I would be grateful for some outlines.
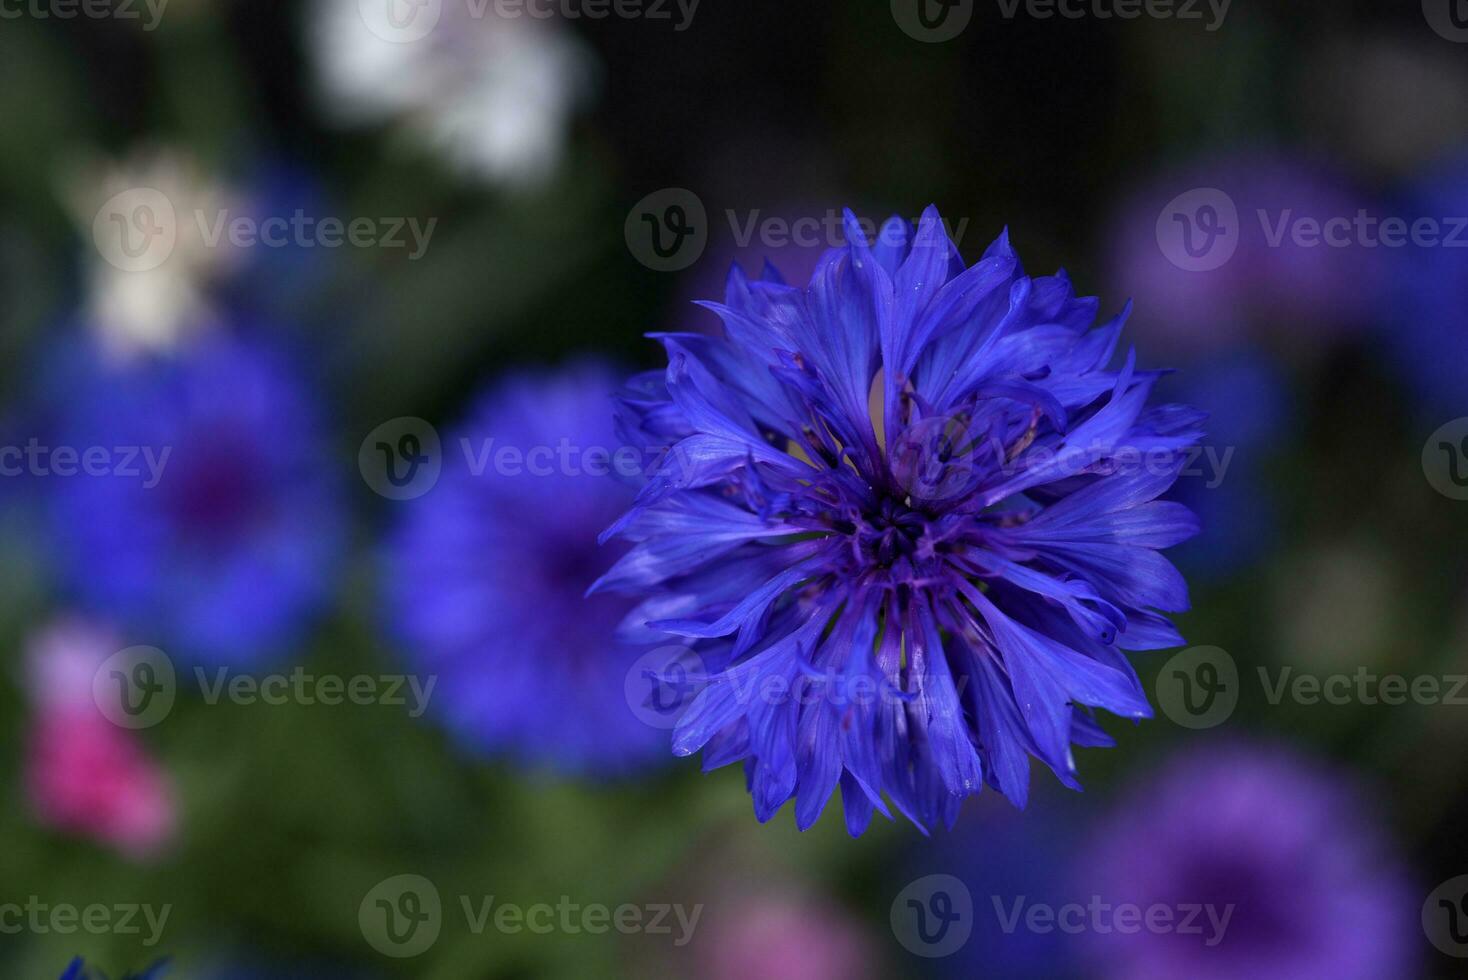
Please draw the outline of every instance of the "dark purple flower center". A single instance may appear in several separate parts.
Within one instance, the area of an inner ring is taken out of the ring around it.
[[[265,508],[267,483],[266,469],[253,441],[215,432],[178,448],[159,486],[165,494],[169,516],[186,535],[218,540],[231,538],[241,533],[256,520]]]

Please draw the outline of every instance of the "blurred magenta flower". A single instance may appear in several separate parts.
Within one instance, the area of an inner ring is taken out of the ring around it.
[[[1087,932],[1097,975],[1125,980],[1200,980],[1330,978],[1361,980],[1414,975],[1421,896],[1412,887],[1399,854],[1369,816],[1373,808],[1344,776],[1286,750],[1249,744],[1225,744],[1182,752],[1154,777],[1132,791],[1097,836],[1082,862],[1074,888],[1083,903],[1093,894],[1111,905],[1166,906],[1176,927]],[[1198,933],[1180,928],[1188,905],[1212,906],[1213,916],[1197,915]]]
[[[792,895],[755,895],[711,922],[707,945],[702,948],[700,975],[715,980],[742,980],[756,976],[770,980],[860,980],[878,975],[875,951],[861,924],[836,907],[824,901]]]
[[[1379,280],[1376,261],[1384,250],[1355,243],[1353,228],[1341,248],[1294,234],[1299,221],[1355,220],[1362,208],[1378,220],[1385,216],[1376,203],[1329,170],[1282,151],[1262,150],[1201,159],[1184,167],[1152,177],[1122,200],[1114,212],[1104,244],[1115,289],[1138,304],[1133,326],[1148,347],[1185,360],[1244,343],[1262,343],[1295,353],[1310,353],[1321,341],[1364,326]]]
[[[673,732],[676,755],[704,751],[706,768],[743,761],[757,819],[766,821],[793,798],[799,828],[814,825],[839,784],[849,833],[860,835],[888,799],[919,828],[954,823],[963,800],[990,783],[1021,807],[1027,799],[1031,756],[1077,787],[1073,745],[1111,745],[1090,709],[1138,719],[1152,712],[1125,651],[1159,649],[1183,642],[1163,613],[1188,608],[1187,584],[1160,552],[1197,532],[1196,518],[1181,505],[1156,500],[1176,479],[1185,451],[1201,437],[1202,414],[1181,405],[1148,405],[1158,373],[1138,370],[1134,351],[1112,368],[1126,312],[1093,329],[1100,301],[1076,296],[1068,276],[1028,277],[1005,233],[967,268],[931,206],[916,230],[899,217],[886,222],[871,245],[848,210],[845,247],[827,251],[808,287],[731,274],[724,303],[707,303],[724,320],[724,335],[662,334],[669,367],[637,376],[623,393],[621,424],[630,444],[661,448],[633,508],[605,533],[636,542],[593,590],[643,596],[636,618],[670,634],[700,639],[709,679]]]
[[[101,628],[76,620],[60,620],[32,638],[28,652],[32,713],[25,781],[31,806],[41,823],[56,830],[93,839],[135,860],[145,860],[157,855],[175,835],[178,819],[173,783],[161,766],[149,756],[137,732],[116,725],[101,712],[93,697],[93,678],[106,660],[119,649],[116,638]]]
[[[391,542],[384,573],[394,625],[417,671],[440,678],[432,704],[442,721],[467,745],[479,751],[506,754],[523,763],[588,774],[614,774],[666,756],[666,732],[644,721],[629,698],[629,674],[649,648],[618,637],[618,626],[635,603],[614,596],[582,597],[605,561],[595,536],[630,503],[634,492],[615,470],[617,443],[611,421],[611,398],[617,383],[610,367],[588,361],[559,371],[516,375],[480,395],[464,420],[444,437],[445,463],[438,484],[423,497],[398,504],[406,513]]]
[[[332,572],[342,549],[344,528],[336,481],[315,398],[285,352],[221,328],[209,329],[169,354],[116,362],[86,342],[77,346],[50,380],[49,402],[56,446],[95,454],[95,465],[72,464],[75,473],[40,478],[50,513],[51,546],[65,593],[85,610],[131,628],[183,665],[241,665],[279,658],[299,639],[335,589]]]

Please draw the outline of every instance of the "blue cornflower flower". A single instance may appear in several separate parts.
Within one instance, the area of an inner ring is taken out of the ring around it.
[[[635,604],[623,597],[601,596],[588,603],[582,595],[605,564],[595,535],[631,503],[635,491],[618,472],[616,436],[606,406],[618,383],[616,373],[603,364],[584,362],[557,372],[530,373],[510,378],[481,394],[464,421],[443,437],[444,465],[438,483],[424,496],[398,504],[406,511],[388,550],[386,586],[394,627],[417,670],[439,678],[431,708],[467,748],[569,773],[615,775],[666,757],[664,732],[645,722],[629,699],[627,677],[655,647],[616,639],[616,627]]]
[[[52,545],[62,586],[82,608],[132,628],[184,665],[242,666],[279,656],[301,633],[331,593],[332,569],[344,539],[339,500],[315,400],[282,351],[221,331],[206,333],[168,353],[118,360],[85,342],[70,351],[54,374],[48,425],[58,447],[70,447],[83,457],[71,475],[45,479]]]
[[[849,831],[860,834],[887,798],[919,827],[955,820],[962,800],[989,783],[1023,806],[1032,754],[1076,787],[1071,745],[1111,745],[1089,708],[1142,719],[1151,708],[1122,650],[1163,649],[1183,642],[1162,614],[1188,607],[1186,582],[1158,552],[1196,533],[1196,520],[1183,505],[1156,500],[1175,480],[1186,449],[1201,437],[1202,414],[1179,405],[1146,406],[1158,373],[1138,371],[1131,353],[1119,369],[1108,369],[1127,312],[1092,330],[1099,301],[1075,296],[1067,276],[1027,278],[1005,234],[967,269],[931,207],[916,230],[894,217],[870,245],[848,211],[845,246],[825,254],[808,288],[790,287],[769,267],[759,282],[732,270],[724,303],[704,303],[723,319],[724,336],[661,334],[669,368],[636,377],[620,400],[623,439],[656,448],[635,506],[604,533],[637,542],[593,588],[645,596],[629,621],[697,640],[706,681],[673,730],[676,755],[705,750],[706,769],[743,759],[757,817],[765,821],[793,797],[799,827],[813,825],[839,783]]]

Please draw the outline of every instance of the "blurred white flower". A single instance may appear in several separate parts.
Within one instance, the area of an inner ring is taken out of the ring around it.
[[[73,169],[63,189],[86,245],[84,267],[87,284],[86,319],[109,349],[120,355],[173,349],[189,334],[209,321],[208,286],[239,260],[225,236],[211,240],[209,229],[232,210],[229,194],[186,155],[167,149],[146,150],[120,161],[89,161]]]
[[[491,0],[316,0],[310,32],[323,108],[333,122],[345,127],[396,123],[463,172],[516,187],[531,187],[549,178],[562,157],[572,115],[591,89],[592,63],[589,51],[558,21],[499,14]]]

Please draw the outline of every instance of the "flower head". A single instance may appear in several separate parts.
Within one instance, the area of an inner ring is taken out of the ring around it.
[[[612,469],[615,439],[605,406],[617,383],[607,367],[588,362],[560,372],[518,376],[482,394],[464,422],[444,437],[447,457],[440,480],[426,495],[400,505],[407,511],[389,550],[387,590],[396,629],[417,669],[440,678],[433,704],[448,727],[469,747],[564,771],[609,774],[648,763],[660,755],[660,731],[643,722],[626,695],[626,676],[649,647],[615,639],[616,627],[633,603],[618,597],[581,598],[605,561],[595,544],[596,532],[626,508],[634,494]]]
[[[1383,832],[1363,816],[1371,810],[1351,783],[1329,769],[1284,751],[1237,743],[1186,753],[1130,796],[1100,832],[1079,865],[1078,894],[1098,895],[1113,907],[1126,902],[1144,909],[1160,904],[1175,910],[1199,906],[1211,910],[1216,923],[1206,929],[1096,933],[1088,936],[1101,976],[1146,980],[1184,976],[1204,980],[1249,976],[1261,978],[1338,977],[1348,980],[1415,975],[1413,950],[1420,939],[1415,913],[1421,903]]]
[[[35,636],[28,654],[34,719],[31,727],[26,779],[31,806],[43,824],[57,829],[97,840],[136,860],[154,856],[173,838],[178,818],[172,781],[158,763],[148,755],[137,733],[116,725],[100,711],[93,698],[93,679],[107,658],[119,648],[116,639],[104,629],[79,621],[62,621]]]
[[[461,171],[514,187],[543,185],[563,157],[572,117],[590,88],[591,56],[562,22],[504,14],[495,6],[460,0],[395,9],[389,4],[368,5],[356,0],[315,0],[311,35],[323,99],[330,116],[345,126],[395,121]]]
[[[607,532],[637,543],[595,586],[645,595],[630,621],[698,640],[708,685],[691,701],[674,732],[675,754],[707,750],[706,766],[744,760],[758,818],[767,819],[793,797],[799,826],[812,825],[839,784],[850,831],[859,834],[888,798],[918,826],[955,820],[961,801],[988,782],[1023,805],[1031,754],[1075,786],[1071,744],[1110,744],[1088,710],[1096,706],[1133,719],[1150,715],[1147,699],[1122,650],[1154,649],[1182,642],[1162,614],[1187,607],[1186,583],[1158,552],[1197,530],[1186,508],[1154,499],[1174,481],[1185,449],[1199,438],[1201,415],[1180,405],[1146,406],[1157,373],[1138,371],[1133,355],[1109,368],[1126,313],[1093,330],[1098,301],[1075,297],[1067,276],[1028,278],[1004,234],[972,267],[965,267],[931,207],[916,230],[893,218],[870,245],[848,211],[845,247],[826,253],[808,288],[787,286],[772,269],[758,282],[732,271],[725,302],[705,304],[723,319],[725,336],[661,335],[670,366],[636,378],[622,398],[623,441],[660,448],[634,507]]]
[[[75,466],[74,474],[46,481],[57,563],[65,590],[89,612],[149,631],[143,635],[185,665],[238,665],[278,656],[296,639],[328,596],[331,569],[342,544],[341,519],[314,400],[282,353],[219,330],[201,335],[172,354],[117,363],[86,345],[50,381],[63,391],[52,395],[56,445],[101,455]]]

